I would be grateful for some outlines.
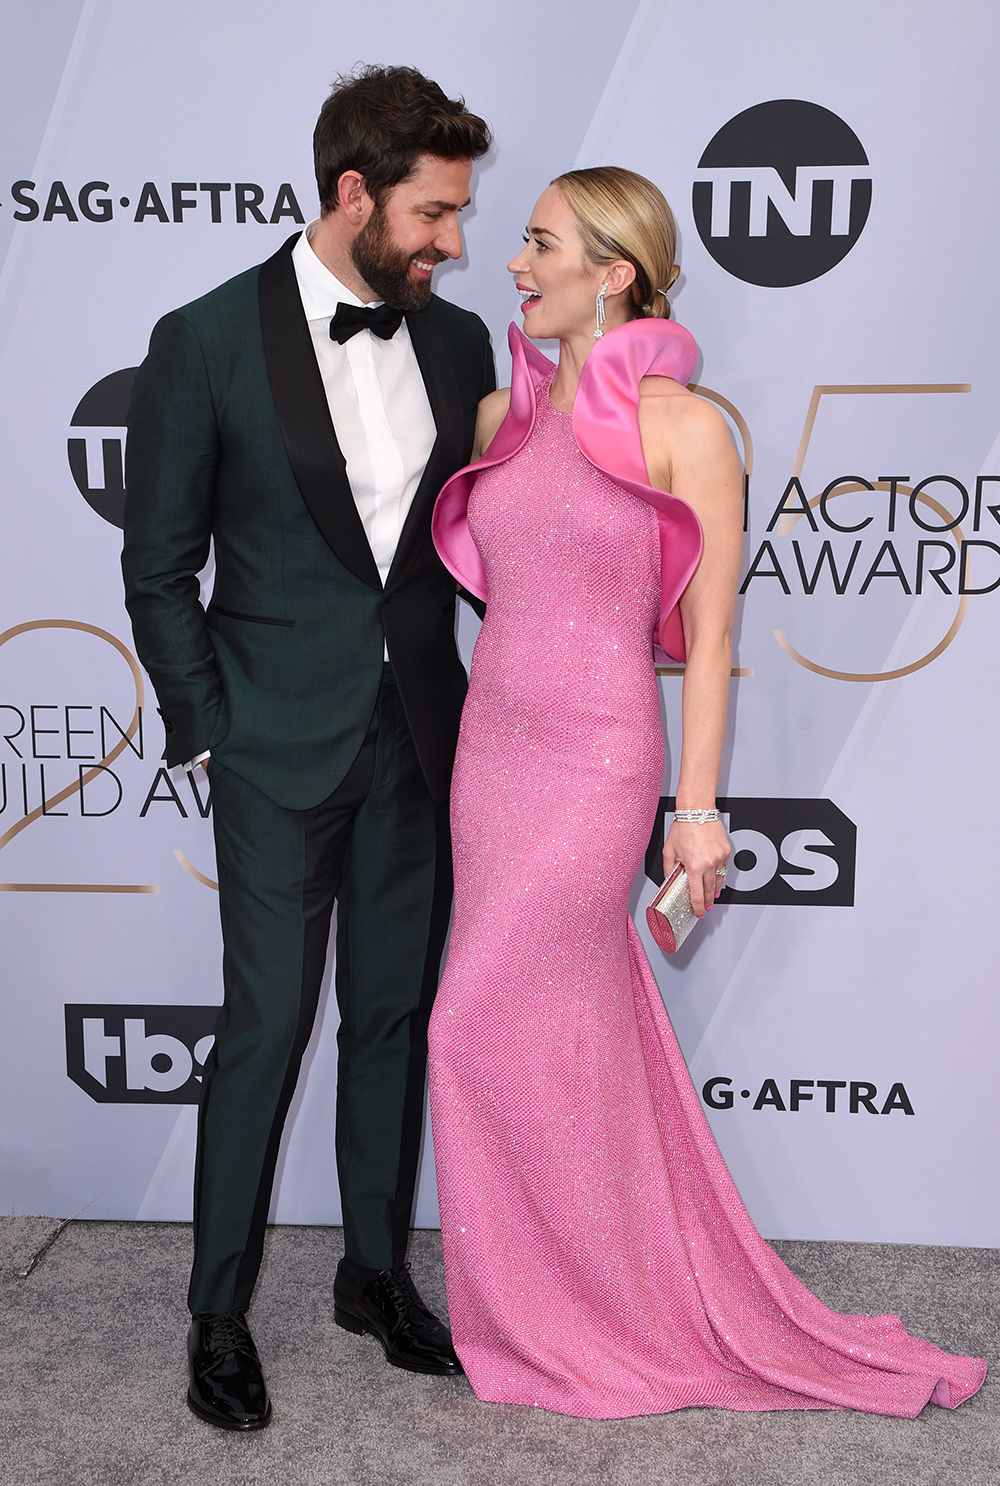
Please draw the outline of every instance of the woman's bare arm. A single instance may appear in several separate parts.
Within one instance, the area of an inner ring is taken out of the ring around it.
[[[508,411],[510,400],[510,388],[503,388],[489,394],[479,402],[472,458],[473,463],[477,462],[489,447]]]
[[[731,636],[742,546],[742,470],[724,418],[711,404],[665,378],[644,378],[640,388],[639,423],[650,483],[685,500],[697,514],[704,534],[704,547],[699,565],[680,602],[686,645],[686,662],[683,689],[683,740],[677,794],[677,809],[714,808],[725,733],[731,665]],[[664,849],[665,872],[682,861],[691,881],[692,906],[699,917],[711,906],[725,878],[715,875],[728,863],[729,845],[722,823],[700,824],[673,822]]]

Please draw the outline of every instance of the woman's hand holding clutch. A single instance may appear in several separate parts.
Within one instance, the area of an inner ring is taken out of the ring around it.
[[[718,897],[724,883],[730,857],[731,847],[723,823],[719,820],[702,823],[673,820],[663,850],[663,864],[665,879],[669,877],[677,863],[682,863],[688,875],[692,910],[698,918],[702,918]]]

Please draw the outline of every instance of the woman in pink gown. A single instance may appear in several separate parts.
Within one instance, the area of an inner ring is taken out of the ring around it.
[[[576,171],[552,184],[535,208],[525,250],[509,265],[524,296],[527,334],[561,341],[557,369],[512,327],[513,386],[483,403],[477,447],[486,455],[444,487],[434,516],[437,549],[459,582],[488,603],[475,649],[454,774],[455,910],[450,949],[430,1028],[431,1094],[449,1308],[457,1352],[478,1398],[593,1418],[619,1418],[703,1405],[742,1410],[850,1408],[913,1417],[929,1400],[953,1408],[981,1386],[986,1365],[908,1336],[897,1318],[837,1315],[812,1296],[757,1234],[715,1145],[627,910],[630,889],[645,849],[661,789],[664,751],[653,659],[654,640],[687,664],[678,807],[712,808],[722,746],[741,532],[740,471],[721,416],[687,390],[697,352],[691,336],[669,320],[665,291],[673,280],[673,220],[657,188],[624,170]],[[666,840],[664,870],[685,863],[699,914],[716,896],[730,848],[721,824],[674,824]]]

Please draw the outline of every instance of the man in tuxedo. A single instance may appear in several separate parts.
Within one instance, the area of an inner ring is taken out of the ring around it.
[[[167,737],[167,765],[207,766],[211,782],[224,946],[224,1002],[204,1080],[196,1165],[188,1404],[201,1419],[231,1429],[258,1429],[270,1420],[270,1403],[245,1314],[257,1278],[281,1132],[315,1016],[334,901],[337,905],[336,988],[340,1014],[336,1149],[344,1215],[345,1254],[334,1279],[334,1321],[351,1332],[375,1334],[391,1364],[427,1373],[460,1373],[447,1328],[423,1305],[404,1262],[421,1132],[428,1023],[452,896],[446,801],[466,680],[455,644],[455,587],[432,547],[429,519],[438,489],[470,456],[478,401],[496,385],[489,335],[481,319],[431,294],[433,266],[462,254],[458,215],[468,203],[472,165],[490,146],[488,126],[414,69],[368,67],[333,87],[313,136],[322,216],[265,262],[159,321],[136,380],[130,412],[123,573],[137,651],[154,684]],[[214,539],[216,579],[207,610],[199,601],[199,579]]]

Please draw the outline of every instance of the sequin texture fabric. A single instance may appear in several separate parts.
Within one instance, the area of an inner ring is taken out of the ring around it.
[[[953,1408],[981,1386],[986,1365],[908,1336],[897,1318],[837,1315],[812,1296],[757,1234],[716,1147],[628,913],[628,894],[647,843],[661,785],[664,750],[651,648],[660,598],[660,550],[655,512],[585,460],[574,440],[571,417],[552,408],[543,384],[534,429],[519,454],[479,474],[467,516],[489,583],[487,616],[476,645],[454,776],[455,911],[448,961],[431,1022],[431,1092],[450,1318],[458,1352],[478,1398],[593,1418],[619,1418],[703,1405],[745,1410],[851,1408],[912,1417],[930,1400]]]

